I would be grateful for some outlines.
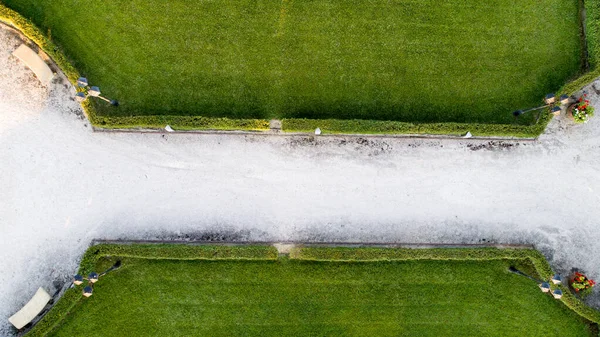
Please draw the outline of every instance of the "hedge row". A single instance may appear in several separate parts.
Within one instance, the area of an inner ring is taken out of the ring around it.
[[[334,248],[314,247],[295,247],[290,254],[290,258],[314,261],[387,261],[418,260],[496,260],[500,259],[513,260],[529,259],[542,279],[549,280],[554,274],[551,267],[543,255],[539,251],[532,249],[509,249],[486,248],[424,249],[389,248],[354,248],[338,247]],[[560,300],[568,307],[591,322],[600,323],[600,311],[587,306],[573,295],[568,288],[568,284],[560,285],[564,295]]]
[[[80,264],[80,272],[86,273],[92,270],[100,257],[115,256],[132,258],[155,259],[198,260],[276,260],[278,256],[277,248],[270,246],[238,245],[209,245],[165,244],[99,244],[89,248],[84,255]]]
[[[24,34],[28,38],[38,45],[49,57],[51,57],[66,75],[71,83],[76,83],[79,73],[62,52],[52,41],[47,38],[43,32],[32,23],[32,22],[13,10],[7,7],[0,2],[0,21],[1,21],[16,28]]]
[[[141,128],[146,129],[164,129],[167,124],[176,130],[229,130],[264,131],[270,128],[268,120],[254,119],[236,119],[196,116],[148,115],[150,116],[102,116],[97,114],[91,104],[87,103],[84,108],[90,121],[95,127],[111,129]]]
[[[282,119],[282,130],[288,132],[308,132],[313,133],[316,128],[320,128],[323,133],[338,134],[350,133],[375,134],[415,134],[448,135],[461,136],[469,132],[475,136],[500,136],[524,138],[534,138],[540,135],[544,130],[550,119],[550,114],[543,110],[539,122],[534,125],[498,124],[454,123],[412,123],[393,121],[359,120],[315,119]]]

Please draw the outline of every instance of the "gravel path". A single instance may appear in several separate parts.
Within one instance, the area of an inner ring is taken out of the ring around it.
[[[114,239],[187,238],[223,240],[285,240],[477,243],[482,242],[531,243],[543,251],[561,273],[577,266],[600,280],[600,181],[600,116],[585,125],[573,125],[561,117],[555,119],[538,142],[496,142],[469,140],[434,140],[240,136],[236,135],[180,135],[93,133],[72,96],[75,90],[62,78],[48,89],[42,88],[27,69],[9,54],[21,43],[16,36],[0,28],[0,300],[0,336],[9,334],[7,317],[23,305],[40,285],[50,288],[54,280],[65,280],[76,270],[78,259],[93,238]],[[598,110],[600,97],[589,90]]]

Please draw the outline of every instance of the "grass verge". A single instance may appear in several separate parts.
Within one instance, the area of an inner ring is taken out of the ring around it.
[[[562,300],[572,311],[538,290],[534,281],[507,272],[508,265],[513,265],[537,277],[546,278],[553,272],[539,251],[523,249],[401,249],[379,248],[295,248],[288,258],[277,258],[277,251],[270,246],[174,245],[102,245],[92,246],[85,254],[81,264],[80,273],[104,269],[119,259],[123,261],[122,267],[102,278],[97,284],[91,298],[83,300],[79,288],[69,289],[65,295],[28,336],[112,335],[116,334],[185,336],[192,335],[304,335],[319,334],[342,335],[438,335],[442,332],[457,335],[474,334],[489,336],[525,335],[532,336],[558,335],[565,336],[591,335],[591,329],[580,316],[597,323],[597,312],[566,295]]]

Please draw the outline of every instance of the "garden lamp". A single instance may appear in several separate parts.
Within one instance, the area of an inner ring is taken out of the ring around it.
[[[76,285],[80,285],[82,284],[84,279],[81,275],[77,274],[78,275],[75,275],[73,279],[73,283]]]
[[[94,283],[98,281],[98,274],[94,272],[91,272],[88,277],[89,282]]]
[[[550,287],[549,283],[545,282],[544,282],[539,285],[539,286],[542,292],[546,293],[550,291]]]
[[[561,111],[561,108],[557,106],[555,106],[551,109],[551,113],[556,116],[560,115]]]
[[[555,274],[552,278],[551,281],[555,284],[561,284],[562,282],[561,276],[559,274]]]
[[[83,291],[83,295],[86,297],[90,297],[91,296],[93,292],[93,288],[91,286],[88,286],[84,287]]]
[[[77,92],[75,96],[75,100],[78,102],[83,102],[85,100],[86,96],[84,92]]]
[[[562,297],[563,293],[560,289],[556,289],[552,294],[555,299],[560,299]]]
[[[569,98],[570,98],[568,95],[564,94],[563,93],[560,97],[560,103],[564,105],[565,105],[569,102]]]
[[[84,88],[88,86],[88,82],[87,78],[83,77],[80,77],[77,81],[77,86],[81,88]]]
[[[78,91],[75,96],[75,100],[79,102],[83,102],[88,96],[96,97],[105,101],[109,103],[114,106],[119,106],[119,102],[116,100],[110,100],[106,98],[101,96],[101,92],[99,86],[93,86],[89,87],[89,83],[86,77],[80,77],[77,81],[77,86],[84,91]]]
[[[555,101],[555,96],[552,92],[551,94],[547,94],[545,97],[545,103],[549,105],[554,103]]]
[[[101,93],[99,87],[95,86],[93,86],[88,90],[88,94],[93,97],[97,97],[100,96]]]

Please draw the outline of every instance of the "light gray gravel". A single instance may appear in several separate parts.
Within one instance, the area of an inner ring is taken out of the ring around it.
[[[484,142],[473,140],[438,140],[277,137],[227,135],[178,135],[93,133],[76,103],[70,99],[75,90],[62,79],[45,90],[10,53],[21,43],[7,31],[0,29],[0,270],[0,336],[9,334],[7,318],[25,303],[40,285],[49,288],[54,280],[65,280],[76,270],[78,261],[91,239],[188,237],[239,240],[289,240],[475,243],[480,242],[531,243],[543,251],[556,269],[564,273],[577,266],[595,278],[600,278],[600,180],[600,116],[585,125],[574,125],[561,117],[552,121],[547,133],[536,142]],[[589,92],[598,110],[600,98]]]

